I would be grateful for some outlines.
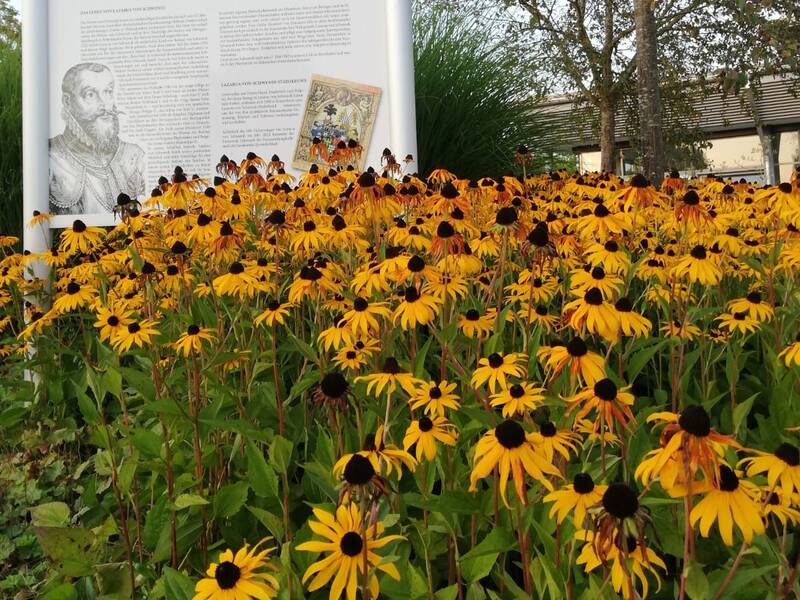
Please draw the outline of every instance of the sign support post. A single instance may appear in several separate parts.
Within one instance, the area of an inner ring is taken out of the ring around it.
[[[413,24],[411,0],[387,0],[387,38],[389,69],[390,125],[392,149],[398,161],[402,161],[406,154],[414,154],[415,161],[417,149],[414,63],[413,48]]]

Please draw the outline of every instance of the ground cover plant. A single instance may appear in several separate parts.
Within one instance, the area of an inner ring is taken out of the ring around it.
[[[626,181],[609,174],[528,173],[529,150],[520,146],[513,165],[523,176],[466,180],[439,169],[424,180],[405,171],[388,149],[378,170],[355,171],[360,146],[312,147],[319,164],[295,179],[278,158],[222,159],[209,180],[176,169],[142,203],[120,195],[114,228],[101,229],[76,221],[41,255],[15,253],[13,237],[0,237],[0,595],[47,598],[407,598],[785,598],[797,595],[800,474],[796,273],[800,259],[800,192],[796,182],[761,188],[744,182],[668,177],[658,191],[639,175]],[[27,227],[47,227],[48,214],[34,214]],[[51,268],[45,280],[32,273],[40,261]]]

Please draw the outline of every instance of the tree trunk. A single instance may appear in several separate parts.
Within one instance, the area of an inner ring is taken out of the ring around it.
[[[615,103],[612,97],[605,97],[600,99],[599,107],[600,117],[600,137],[601,159],[601,170],[605,172],[616,172],[617,162],[617,156],[615,150]]]
[[[659,186],[663,178],[665,170],[665,160],[659,82],[658,59],[658,45],[655,22],[650,0],[634,0],[634,11],[637,51],[636,58],[637,62],[638,100],[643,173],[654,185]]]

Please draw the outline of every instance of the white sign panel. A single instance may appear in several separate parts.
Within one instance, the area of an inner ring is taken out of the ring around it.
[[[87,225],[111,225],[118,194],[146,198],[161,176],[169,177],[177,164],[188,174],[210,175],[223,154],[240,161],[250,150],[268,159],[277,154],[289,170],[306,170],[313,160],[308,151],[315,137],[331,150],[338,141],[356,140],[364,149],[362,166],[379,166],[381,151],[388,146],[400,157],[416,151],[410,0],[240,0],[230,3],[209,0],[28,0],[25,6],[24,86],[26,219],[33,210],[52,213],[51,227],[68,227],[78,215]],[[46,151],[48,168],[46,176],[41,162]]]

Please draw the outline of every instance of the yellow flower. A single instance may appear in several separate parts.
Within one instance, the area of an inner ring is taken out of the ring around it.
[[[112,346],[119,352],[123,352],[129,350],[132,346],[140,347],[151,342],[152,338],[159,335],[158,330],[154,327],[158,324],[150,319],[146,319],[139,321],[132,321],[127,326],[116,331],[111,338]]]
[[[471,384],[475,389],[487,383],[490,392],[496,391],[498,385],[502,388],[506,388],[506,376],[517,377],[522,377],[524,374],[524,369],[518,363],[524,360],[525,355],[518,353],[511,353],[504,356],[496,352],[485,358],[481,358],[478,363],[478,367],[474,372],[471,379]]]
[[[102,228],[94,227],[88,227],[80,220],[75,220],[70,228],[65,229],[62,233],[59,246],[59,250],[66,253],[68,255],[72,255],[78,252],[83,253],[88,253],[92,248],[100,243],[105,233]]]
[[[502,415],[506,418],[510,418],[516,414],[521,415],[534,409],[543,402],[544,398],[543,393],[545,389],[540,387],[536,387],[527,381],[522,383],[516,383],[508,387],[503,387],[501,391],[491,396],[490,403],[492,407],[502,407]]]
[[[434,382],[426,382],[417,387],[409,400],[409,404],[412,410],[423,408],[426,415],[444,417],[447,409],[455,410],[459,408],[459,397],[453,393],[456,387],[456,383],[449,383],[445,380],[438,383]]]
[[[470,481],[469,491],[477,491],[477,482],[491,474],[496,466],[499,470],[499,491],[504,503],[508,506],[506,491],[509,476],[511,476],[518,497],[523,504],[527,504],[524,477],[526,473],[550,490],[554,489],[547,476],[560,476],[558,470],[537,451],[532,434],[528,434],[517,421],[506,420],[484,434],[476,445]]]
[[[427,293],[420,293],[418,289],[414,286],[406,288],[402,302],[395,310],[393,314],[393,323],[396,325],[399,319],[402,330],[413,329],[418,324],[426,324],[435,318],[439,308],[439,302],[437,298]]]
[[[329,596],[330,600],[338,600],[344,592],[348,600],[354,600],[365,575],[368,577],[370,594],[374,598],[378,598],[379,586],[374,570],[382,571],[397,581],[401,576],[394,563],[383,562],[382,558],[374,552],[387,544],[404,538],[399,535],[383,535],[384,527],[381,522],[369,523],[356,504],[352,503],[348,506],[338,506],[335,515],[319,508],[312,509],[317,520],[309,520],[308,525],[316,535],[317,539],[298,545],[296,550],[308,552],[325,553],[326,557],[312,564],[303,575],[303,583],[308,585],[309,593],[319,589],[332,580]],[[368,573],[363,573],[366,566]]]
[[[275,324],[285,325],[286,321],[284,320],[290,315],[289,310],[293,305],[289,303],[281,303],[276,300],[270,300],[267,304],[266,310],[257,316],[254,322],[256,326],[259,326],[265,324],[271,327],[277,325]]]
[[[95,291],[88,286],[82,286],[72,280],[66,287],[65,292],[54,301],[52,309],[55,314],[64,314],[85,306],[91,302],[94,297]]]
[[[194,353],[199,353],[202,349],[203,341],[211,342],[216,338],[213,334],[213,330],[208,328],[202,328],[194,324],[188,326],[186,332],[180,336],[173,346],[176,350],[178,354],[182,354],[187,357]]]
[[[727,465],[721,464],[719,468],[719,487],[712,486],[690,512],[690,522],[693,527],[699,522],[699,529],[702,537],[708,537],[712,525],[716,520],[723,542],[728,546],[733,545],[733,526],[736,525],[746,542],[752,541],[753,535],[764,533],[764,526],[759,505],[755,499],[759,489],[751,483],[740,479]]]
[[[389,357],[385,359],[382,371],[365,376],[355,377],[355,382],[363,381],[367,382],[367,394],[373,394],[376,398],[380,396],[385,388],[389,395],[394,392],[398,384],[409,394],[413,394],[419,381],[409,372],[403,372],[400,367],[395,357]]]
[[[99,306],[96,311],[97,320],[94,325],[99,331],[100,340],[105,341],[109,340],[120,330],[127,327],[133,321],[132,317],[133,315],[132,311],[124,310],[120,308]]]
[[[437,452],[437,441],[449,446],[455,446],[457,435],[454,431],[452,426],[445,417],[437,416],[432,417],[424,416],[417,420],[413,421],[406,431],[403,442],[403,447],[407,451],[416,444],[415,454],[417,460],[421,461],[423,456],[429,461],[434,460]]]
[[[381,317],[388,318],[391,314],[391,310],[387,307],[385,302],[370,302],[365,298],[358,296],[353,300],[353,308],[345,313],[343,317],[351,331],[355,334],[360,334],[366,336],[380,331],[380,324],[377,317]]]
[[[606,485],[596,485],[589,473],[579,473],[574,476],[572,483],[550,493],[543,498],[544,502],[553,502],[549,515],[552,519],[555,515],[557,523],[562,523],[570,514],[574,524],[578,527],[583,527],[589,509],[600,502],[607,487]]]
[[[227,295],[233,295],[241,298],[254,296],[258,290],[258,282],[255,277],[245,271],[245,267],[238,260],[230,265],[227,273],[217,277],[213,281],[213,286],[215,293],[222,296]]]
[[[258,547],[266,540],[261,542],[249,550],[247,544],[234,554],[230,549],[221,552],[217,563],[212,563],[206,571],[206,578],[196,582],[194,600],[269,600],[277,596],[279,587],[277,579],[271,574],[263,571],[265,569],[275,570],[275,567],[269,564],[268,557],[274,548],[258,551]]]

